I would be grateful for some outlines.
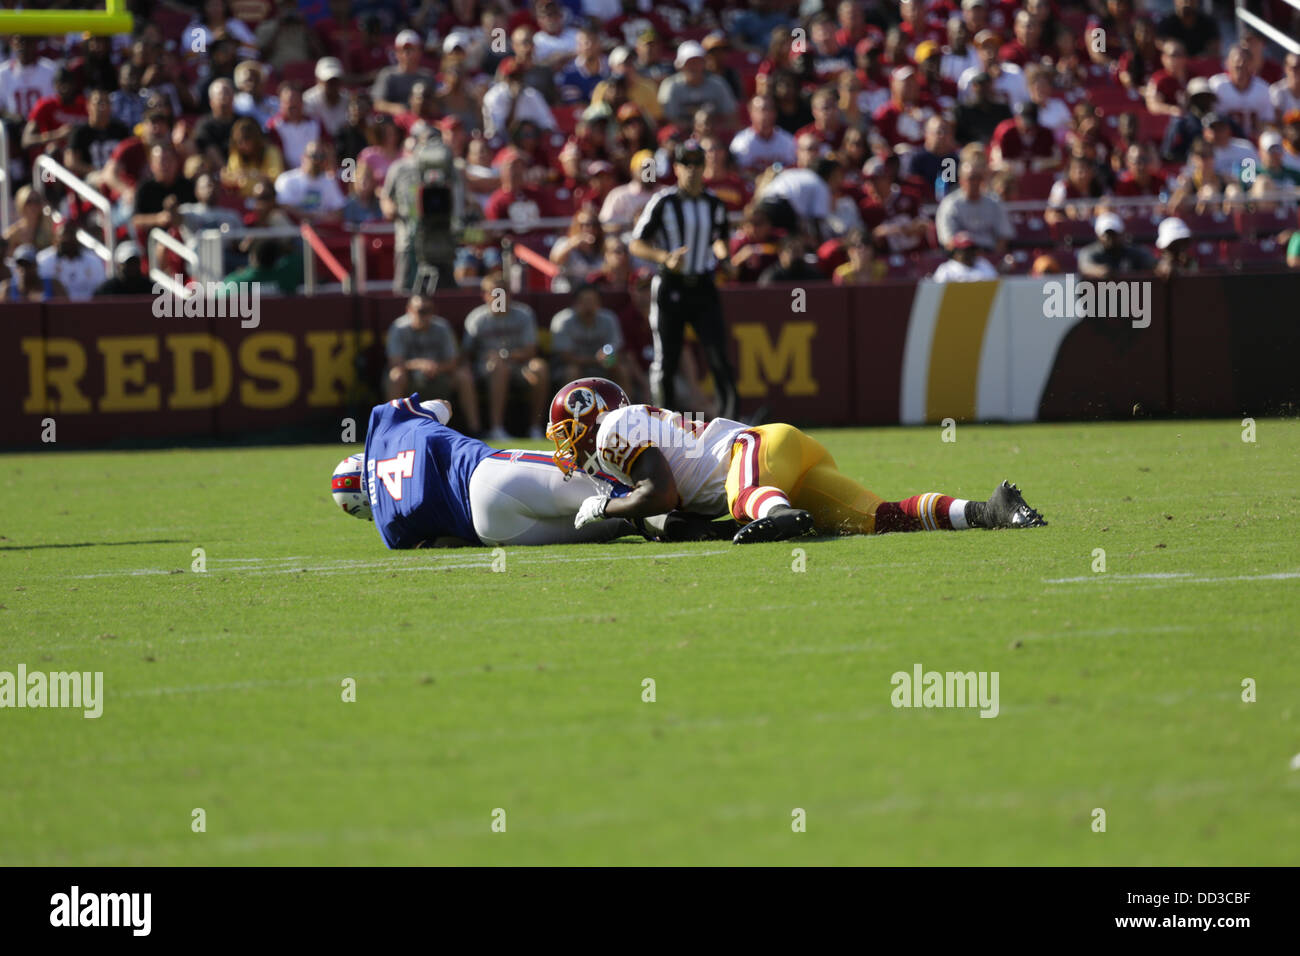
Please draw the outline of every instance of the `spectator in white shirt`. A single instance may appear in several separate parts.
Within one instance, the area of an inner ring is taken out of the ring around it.
[[[1030,64],[1023,72],[1030,99],[1038,108],[1038,124],[1052,132],[1059,142],[1063,142],[1072,120],[1071,110],[1060,97],[1053,96],[1054,89],[1050,72],[1040,64]]]
[[[484,135],[490,140],[503,140],[513,125],[521,120],[531,120],[542,130],[550,131],[558,128],[555,119],[544,97],[533,87],[525,86],[518,62],[513,59],[504,60],[498,70],[498,80],[483,96],[483,113]]]
[[[974,48],[970,42],[970,31],[962,19],[955,16],[948,20],[947,30],[948,36],[948,45],[943,52],[940,62],[940,72],[943,77],[957,83],[968,70],[974,69],[978,72],[982,69],[981,62]]]
[[[58,71],[58,65],[49,59],[38,57],[38,37],[15,36],[10,39],[11,58],[0,65],[0,113],[15,119],[26,121],[38,101],[55,95],[55,77]]]
[[[999,57],[1000,48],[998,35],[991,30],[983,30],[975,37],[975,47],[982,65],[965,71],[958,82],[960,98],[965,102],[967,92],[973,79],[982,72],[990,76],[993,83],[993,99],[1002,101],[1012,108],[1030,98],[1022,71],[1014,64],[1001,61]]]
[[[1203,118],[1203,136],[1214,148],[1214,170],[1230,184],[1242,182],[1244,170],[1250,169],[1252,178],[1259,165],[1259,156],[1251,140],[1233,137],[1228,118],[1217,113],[1208,113]],[[1242,165],[1248,161],[1254,165]]]
[[[323,57],[317,63],[315,69],[316,84],[303,94],[304,114],[319,121],[326,133],[333,137],[347,122],[348,99],[344,94],[342,82],[344,71],[341,61],[334,57]]]
[[[778,162],[786,166],[793,166],[796,161],[796,145],[793,135],[776,125],[777,113],[774,101],[769,96],[754,96],[749,103],[749,113],[750,125],[738,133],[732,140],[730,150],[739,168],[744,172],[759,172]]]
[[[951,240],[951,258],[941,264],[930,277],[936,282],[995,281],[998,277],[997,270],[987,259],[980,255],[980,251],[969,234],[960,231]]]
[[[815,240],[820,241],[831,217],[833,198],[842,178],[843,168],[835,158],[827,156],[817,160],[812,168],[792,168],[781,171],[766,186],[760,198],[764,200],[783,200],[793,212],[797,226]],[[777,216],[773,221],[784,225]]]
[[[264,92],[266,73],[265,67],[256,61],[249,60],[239,63],[235,68],[233,77],[236,90],[234,101],[234,112],[241,116],[249,116],[256,120],[259,126],[266,130],[271,119],[276,115],[279,105],[276,97],[268,95]]]
[[[280,112],[268,123],[268,130],[276,132],[280,140],[282,153],[286,167],[293,167],[301,164],[304,151],[309,143],[319,140],[324,132],[320,121],[305,114],[302,91],[295,85],[287,83],[280,88]]]
[[[1256,76],[1249,51],[1245,46],[1233,46],[1226,59],[1226,72],[1210,77],[1210,89],[1217,96],[1216,112],[1230,116],[1235,119],[1250,140],[1257,138],[1265,125],[1271,123],[1275,117],[1275,109],[1271,100],[1269,87],[1264,81]]]
[[[657,182],[654,153],[646,148],[634,154],[630,162],[630,181],[611,190],[606,196],[599,214],[600,223],[605,230],[612,233],[631,227],[637,220],[657,188]]]
[[[1274,112],[1274,120],[1279,125],[1283,124],[1288,113],[1300,110],[1300,54],[1288,53],[1284,61],[1284,78],[1270,86],[1270,99]]]
[[[78,230],[83,225],[81,221],[69,219],[64,222],[59,232],[56,244],[39,252],[36,258],[38,275],[43,279],[57,280],[66,290],[68,298],[74,300],[89,300],[93,295],[94,291],[108,276],[104,261],[88,248],[82,245],[77,237]]]
[[[304,148],[301,166],[281,174],[275,181],[276,199],[280,206],[295,214],[298,218],[313,222],[336,219],[346,200],[328,165],[328,150],[320,141],[313,141]]]
[[[578,31],[574,28],[565,26],[563,12],[558,3],[547,0],[536,8],[536,17],[539,28],[533,36],[536,58],[539,63],[557,71],[575,56],[577,51]]]

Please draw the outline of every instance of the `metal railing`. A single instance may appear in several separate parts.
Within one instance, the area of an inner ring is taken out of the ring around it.
[[[352,292],[352,279],[350,273],[337,259],[328,248],[317,232],[306,222],[300,224],[300,232],[304,247],[304,295],[311,296],[317,292],[315,261],[318,256],[341,285],[343,293]]]
[[[0,119],[0,233],[7,231],[10,224],[10,208],[11,196],[9,168],[9,147],[8,132],[4,122]]]
[[[1245,8],[1243,0],[1237,0],[1235,7],[1235,14],[1239,31],[1243,25],[1247,27],[1291,53],[1300,54],[1300,41],[1269,23]],[[1294,8],[1300,11],[1300,0],[1283,0]]]
[[[109,275],[113,273],[113,253],[115,245],[114,227],[112,221],[112,205],[109,199],[47,155],[40,155],[33,165],[33,180],[42,183],[58,182],[97,209],[101,214],[104,238],[102,243],[83,229],[78,229],[77,239],[106,261]]]
[[[199,261],[198,254],[179,241],[162,228],[155,227],[147,234],[145,254],[149,277],[174,295],[186,299],[193,293],[185,284],[177,282],[175,277],[155,265],[154,246],[158,245],[177,255],[193,269],[197,268]]]

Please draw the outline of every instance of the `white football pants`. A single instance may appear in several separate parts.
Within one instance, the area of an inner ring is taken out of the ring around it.
[[[581,529],[574,529],[574,518],[583,500],[590,496],[609,492],[580,470],[567,480],[545,453],[507,450],[508,457],[485,458],[475,469],[469,483],[470,508],[476,534],[485,545],[535,545],[598,542],[636,532],[632,524],[620,518],[591,523]]]

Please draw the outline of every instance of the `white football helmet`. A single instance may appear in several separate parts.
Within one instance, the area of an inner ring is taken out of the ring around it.
[[[334,501],[349,515],[367,520],[373,520],[364,477],[364,454],[358,453],[349,456],[341,461],[334,469],[331,480],[331,488]]]

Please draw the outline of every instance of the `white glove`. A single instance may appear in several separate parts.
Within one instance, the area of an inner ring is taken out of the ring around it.
[[[586,498],[581,505],[575,517],[574,523],[575,529],[580,529],[589,524],[605,519],[605,512],[609,498],[597,495]]]
[[[427,412],[434,415],[442,425],[447,425],[450,420],[452,413],[451,405],[448,401],[441,399],[435,399],[421,402],[421,408]]]

